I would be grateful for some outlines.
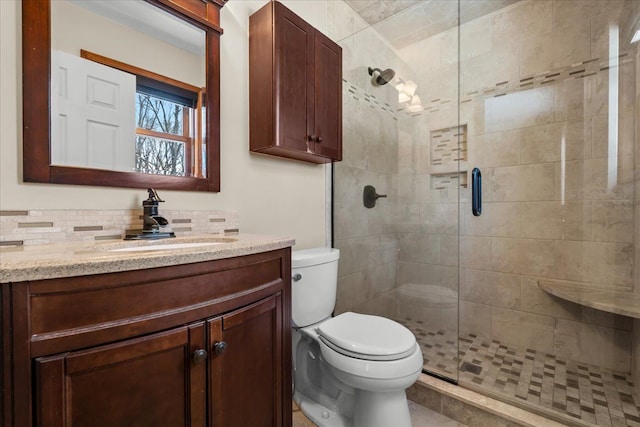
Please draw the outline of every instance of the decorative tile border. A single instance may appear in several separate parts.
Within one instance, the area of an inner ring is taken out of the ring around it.
[[[526,76],[519,79],[498,82],[494,85],[485,87],[459,94],[460,104],[471,102],[477,98],[481,99],[501,96],[568,80],[578,80],[609,71],[610,66],[608,58],[593,58],[556,69]],[[437,97],[423,104],[424,110],[416,112],[409,111],[406,104],[397,104],[393,107],[385,101],[381,101],[374,95],[369,93],[343,78],[343,97],[349,96],[356,101],[366,103],[372,108],[389,114],[396,120],[403,117],[417,117],[423,114],[437,112],[441,107],[458,100],[454,99]],[[622,51],[619,56],[619,67],[634,60],[631,51]]]
[[[0,246],[14,246],[43,244],[67,241],[81,241],[122,239],[127,230],[142,228],[142,209],[134,210],[56,210],[0,211]],[[185,236],[205,234],[222,234],[228,232],[239,232],[239,219],[237,211],[162,210],[161,214],[169,221],[169,228],[179,236]]]

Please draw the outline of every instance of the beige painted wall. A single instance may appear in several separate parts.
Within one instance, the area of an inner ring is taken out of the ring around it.
[[[229,2],[222,11],[221,18],[224,34],[221,40],[221,193],[160,191],[161,196],[167,201],[162,207],[166,209],[223,210],[238,210],[241,232],[263,233],[293,236],[297,242],[296,248],[323,246],[325,242],[325,167],[321,166],[250,154],[248,148],[248,16],[262,6],[266,0]],[[21,11],[20,2],[0,0],[0,210],[27,209],[129,209],[139,207],[146,194],[144,189],[122,189],[102,187],[35,184],[22,182],[22,156],[21,33]],[[290,0],[283,2],[321,31],[326,32],[326,1],[300,1]]]

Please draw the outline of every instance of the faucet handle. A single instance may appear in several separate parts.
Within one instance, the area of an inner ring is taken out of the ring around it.
[[[147,189],[149,197],[148,201],[165,202],[159,196],[156,190],[152,188],[149,188]]]

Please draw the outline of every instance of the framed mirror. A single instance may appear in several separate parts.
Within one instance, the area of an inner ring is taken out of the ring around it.
[[[23,36],[23,174],[24,182],[30,182],[197,191],[220,191],[219,112],[219,40],[222,30],[219,26],[219,11],[225,0],[125,0],[84,1],[76,0],[24,0],[22,4]]]

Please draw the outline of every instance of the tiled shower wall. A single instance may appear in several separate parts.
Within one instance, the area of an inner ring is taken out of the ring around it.
[[[385,313],[394,302],[377,298],[396,285],[397,241],[389,226],[394,198],[392,187],[398,168],[398,145],[397,92],[392,85],[374,86],[367,71],[367,67],[395,69],[398,74],[405,73],[406,65],[400,63],[396,53],[343,1],[329,2],[329,35],[341,45],[343,50],[343,161],[335,164],[334,211],[335,245],[341,252],[339,272],[336,313],[352,310],[370,313]],[[363,204],[364,185],[374,185],[377,193],[389,196],[378,199],[375,207],[371,209],[365,208]]]
[[[634,288],[634,224],[635,76],[634,54],[627,42],[621,45],[619,75],[619,150],[615,187],[607,189],[607,135],[609,94],[608,45],[609,21],[620,22],[625,1],[543,0],[522,2],[463,25],[460,31],[460,123],[468,126],[468,168],[481,167],[483,176],[483,212],[481,217],[472,217],[467,188],[460,188],[460,215],[456,190],[432,190],[429,184],[435,169],[429,163],[429,136],[432,131],[458,124],[457,102],[442,105],[442,100],[458,100],[458,29],[450,30],[400,51],[401,56],[419,72],[419,89],[439,106],[412,118],[415,130],[407,136],[414,172],[398,176],[398,192],[406,202],[397,207],[409,213],[396,227],[399,242],[398,283],[418,283],[456,288],[460,262],[460,332],[477,334],[506,343],[622,371],[630,371],[633,328],[632,319],[589,309],[549,296],[538,288],[537,281],[543,278],[579,282],[587,286],[606,286],[627,289]]]

